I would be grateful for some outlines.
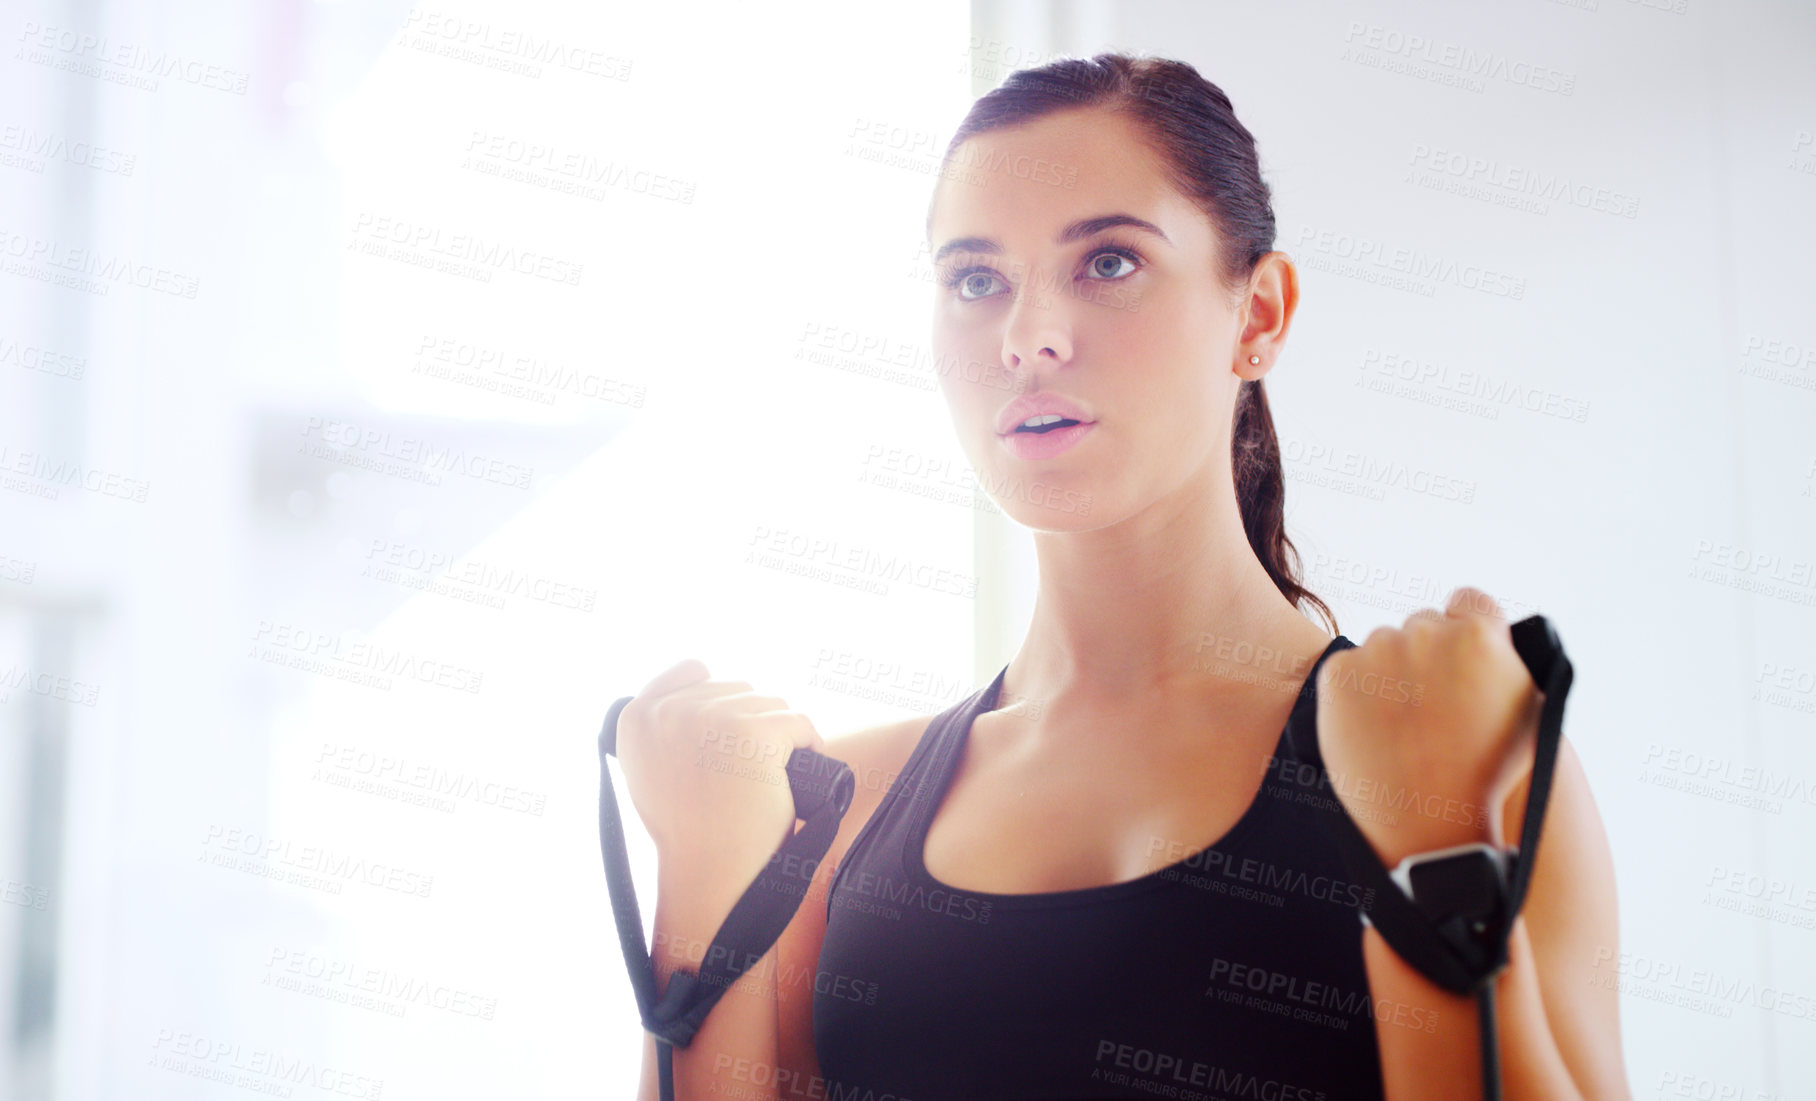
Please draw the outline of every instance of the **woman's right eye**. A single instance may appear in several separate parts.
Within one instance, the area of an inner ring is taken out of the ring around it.
[[[992,282],[1000,282],[993,273],[982,269],[971,269],[956,273],[945,281],[947,288],[955,290],[960,299],[970,301],[989,296]]]

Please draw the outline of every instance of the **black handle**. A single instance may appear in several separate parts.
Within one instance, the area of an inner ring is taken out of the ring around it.
[[[697,970],[675,968],[659,998],[656,994],[655,968],[642,928],[621,819],[606,758],[616,754],[618,716],[634,697],[626,696],[611,704],[599,734],[601,850],[619,939],[644,1028],[656,1039],[659,1094],[663,1101],[673,1101],[673,1047],[686,1047],[721,996],[775,944],[811,886],[813,873],[827,853],[855,792],[855,777],[846,763],[805,748],[794,749],[785,765],[797,815],[805,824],[786,838],[777,853],[737,901],[717,931]]]
[[[855,796],[855,778],[845,763],[805,747],[796,747],[785,765],[798,817],[804,820],[811,817],[830,802],[836,814],[842,816]],[[617,722],[620,712],[635,697],[627,696],[616,700],[609,708],[599,736],[599,751],[616,757]]]
[[[1543,689],[1550,679],[1554,664],[1562,654],[1562,643],[1549,621],[1543,615],[1534,615],[1510,625],[1513,644],[1537,686]]]

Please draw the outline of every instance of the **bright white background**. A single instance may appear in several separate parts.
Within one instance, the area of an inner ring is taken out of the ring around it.
[[[629,1096],[640,1041],[598,860],[596,729],[607,705],[683,655],[787,697],[828,733],[950,705],[1013,655],[1034,581],[1025,536],[973,503],[930,369],[920,233],[938,154],[969,100],[1018,65],[1114,47],[1185,58],[1225,89],[1254,134],[1305,295],[1286,355],[1267,381],[1289,478],[1288,530],[1352,640],[1471,583],[1557,624],[1578,670],[1565,727],[1587,766],[1618,858],[1625,1049],[1636,1096],[1816,1097],[1816,747],[1816,326],[1808,313],[1816,222],[1816,15],[1789,0],[1527,0],[1486,9],[1428,2],[606,6],[279,2],[250,5],[11,4],[0,26],[0,1097],[68,1099],[240,1096],[200,1074],[304,1061],[403,1098]],[[977,584],[976,600],[898,580],[873,592],[798,572],[856,556]],[[447,794],[381,782],[427,768]],[[1436,273],[1394,286],[1393,256]],[[638,839],[646,922],[655,895]],[[507,249],[529,272],[482,263]]]

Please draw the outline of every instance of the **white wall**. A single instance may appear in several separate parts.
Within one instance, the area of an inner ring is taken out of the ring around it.
[[[202,1096],[223,1067],[259,1086],[391,1098],[629,1096],[642,1040],[609,909],[599,850],[597,731],[608,705],[685,655],[787,698],[833,732],[943,705],[966,681],[973,599],[896,584],[875,592],[796,572],[745,558],[758,535],[802,534],[970,575],[971,508],[871,480],[895,450],[950,462],[955,451],[924,355],[927,284],[910,277],[937,155],[929,142],[964,106],[966,10],[956,2],[872,11],[827,3],[776,12],[749,6],[274,2],[166,6],[25,2],[0,19],[0,295],[0,753],[0,1097],[142,1099]],[[631,818],[648,922],[654,899],[652,854]],[[361,684],[376,655],[419,671]],[[112,273],[73,288],[56,279],[91,263]]]

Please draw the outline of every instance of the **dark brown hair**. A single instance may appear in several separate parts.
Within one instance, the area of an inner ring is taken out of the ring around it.
[[[1172,185],[1207,214],[1222,240],[1219,276],[1234,298],[1274,242],[1276,230],[1269,186],[1262,180],[1254,137],[1236,118],[1228,96],[1184,61],[1103,52],[1089,59],[1063,58],[1042,66],[1015,71],[974,103],[946,147],[942,171],[963,141],[982,132],[1018,125],[1067,108],[1098,107],[1125,112],[1138,123],[1149,144],[1170,167]],[[1284,528],[1284,480],[1277,438],[1261,379],[1240,382],[1232,431],[1232,472],[1247,540],[1274,583],[1296,609],[1303,600],[1317,609],[1333,634],[1339,631],[1328,605],[1300,583],[1300,559]]]

